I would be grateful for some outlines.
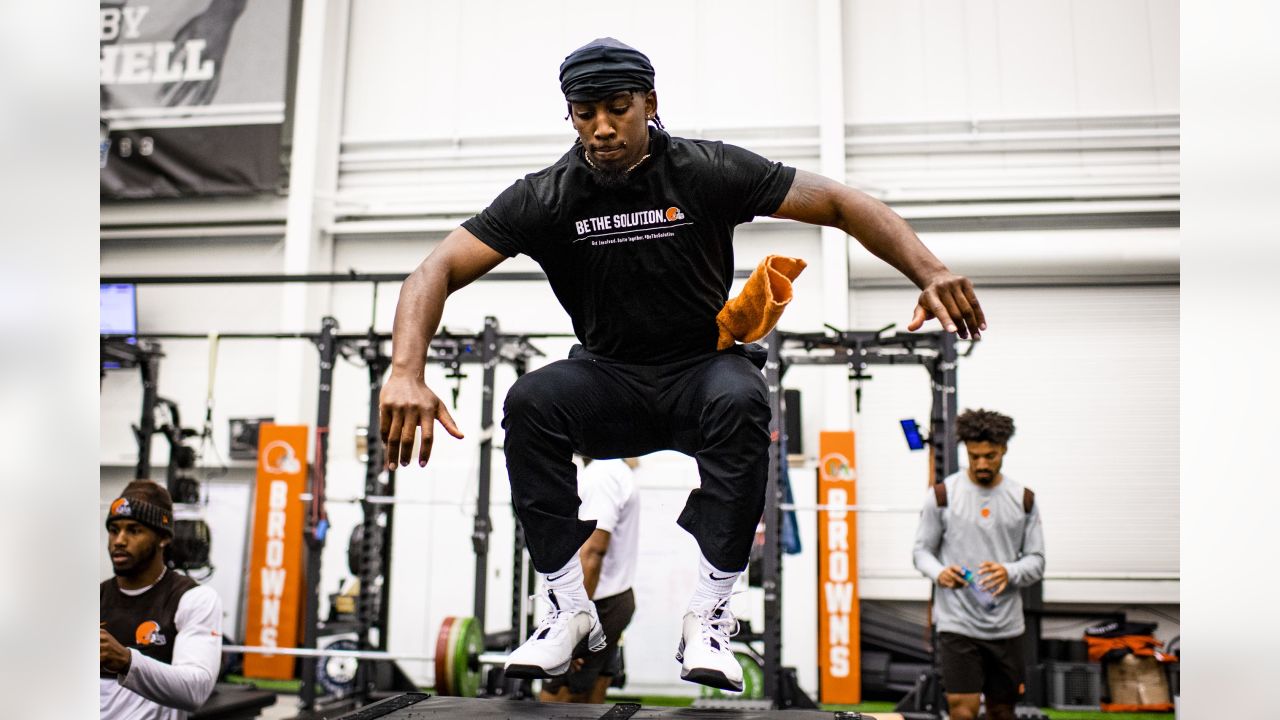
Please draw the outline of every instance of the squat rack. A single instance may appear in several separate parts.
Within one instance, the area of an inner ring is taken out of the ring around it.
[[[953,334],[937,331],[886,335],[893,325],[874,331],[853,331],[830,328],[826,332],[798,333],[773,330],[762,343],[767,353],[764,370],[771,412],[769,467],[764,516],[765,522],[762,585],[764,592],[763,672],[764,696],[780,709],[817,707],[796,683],[795,669],[781,666],[782,635],[781,530],[785,502],[780,479],[784,404],[781,380],[791,365],[838,365],[847,367],[849,380],[859,382],[872,378],[866,372],[871,365],[922,365],[930,375],[932,402],[928,441],[931,447],[933,476],[938,482],[958,469],[958,454],[955,433],[957,410],[957,344]],[[854,397],[860,405],[860,388]],[[972,342],[965,354],[973,351]]]
[[[381,480],[385,447],[375,429],[380,422],[379,397],[390,358],[382,352],[382,344],[390,339],[390,334],[369,332],[359,341],[358,350],[369,368],[368,454],[359,551],[360,590],[357,619],[359,650],[386,650],[389,609],[389,572],[394,503],[383,501],[394,497],[394,471],[387,471],[385,481]],[[529,342],[531,338],[556,336],[552,334],[501,334],[496,317],[486,317],[483,331],[477,334],[437,333],[429,347],[429,360],[442,364],[449,372],[446,377],[461,381],[463,364],[482,365],[482,388],[479,476],[476,507],[471,538],[475,561],[474,616],[483,632],[486,612],[489,537],[492,531],[490,492],[492,469],[494,404],[496,367],[503,362],[511,364],[519,377],[527,370],[528,359],[544,354]],[[317,454],[327,435],[334,351],[345,339],[331,334],[337,323],[326,317],[321,339],[316,343],[321,351],[321,376],[317,426]],[[303,648],[315,648],[315,624],[318,614],[318,569],[323,537],[315,538],[315,524],[308,526],[308,623]],[[518,635],[521,627],[521,589],[525,575],[523,533],[516,519],[513,580],[512,633],[497,641],[505,645]],[[304,662],[302,710],[312,711],[315,700],[315,665]],[[358,668],[355,693],[362,699],[369,699],[377,684],[362,664]],[[314,478],[311,492],[313,508],[323,506],[323,469],[327,458],[317,455],[316,466],[321,468],[318,485]],[[378,642],[369,642],[369,628],[378,628]],[[309,518],[318,523],[315,510]],[[322,335],[329,331],[328,342]]]

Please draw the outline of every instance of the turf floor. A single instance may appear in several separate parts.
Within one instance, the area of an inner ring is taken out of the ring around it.
[[[1071,711],[1042,708],[1043,712],[1052,720],[1172,720],[1173,713],[1103,713],[1099,711]],[[864,712],[891,712],[895,703],[889,702],[870,702],[856,705],[821,705],[823,710],[850,710]]]

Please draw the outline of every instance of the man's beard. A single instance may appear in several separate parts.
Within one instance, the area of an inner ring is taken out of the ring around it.
[[[988,474],[980,473],[975,473],[975,480],[980,484],[986,486],[991,484],[994,481],[995,473]]]
[[[600,186],[607,189],[614,189],[624,187],[627,183],[629,172],[626,168],[619,166],[602,168],[593,166],[590,169],[593,177]]]
[[[131,564],[121,567],[112,562],[113,574],[119,577],[130,578],[135,577],[150,567],[156,555],[160,550],[160,546],[157,544],[151,546],[150,550],[140,555]]]

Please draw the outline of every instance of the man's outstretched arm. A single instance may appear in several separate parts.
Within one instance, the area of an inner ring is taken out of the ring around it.
[[[409,464],[417,428],[423,429],[418,465],[425,466],[430,456],[435,419],[454,437],[463,437],[445,406],[425,384],[424,371],[430,341],[438,328],[447,296],[488,272],[506,258],[461,227],[449,234],[444,240],[409,276],[402,285],[397,305],[393,328],[391,373],[380,394],[380,432],[386,447],[386,464],[388,469]]]
[[[883,203],[860,191],[811,172],[798,169],[792,185],[774,216],[837,228],[852,236],[871,252],[900,271],[922,291],[908,330],[920,329],[926,320],[937,317],[948,332],[957,332],[961,338],[978,338],[987,324],[969,278],[954,274],[921,242],[905,220]]]

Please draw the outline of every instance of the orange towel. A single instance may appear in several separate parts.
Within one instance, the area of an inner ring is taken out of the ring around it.
[[[718,349],[723,350],[733,346],[736,341],[747,343],[761,339],[772,330],[780,318],[784,309],[793,297],[792,283],[807,265],[802,259],[769,254],[763,259],[749,278],[740,294],[728,301],[715,318],[719,327]]]
[[[1127,635],[1116,637],[1097,637],[1085,636],[1090,662],[1101,662],[1106,654],[1114,650],[1126,650],[1139,657],[1146,656],[1154,657],[1161,662],[1176,662],[1178,657],[1168,655],[1160,651],[1163,643],[1150,635]]]

